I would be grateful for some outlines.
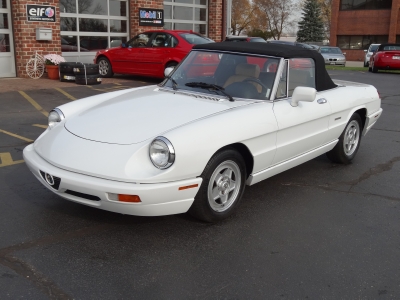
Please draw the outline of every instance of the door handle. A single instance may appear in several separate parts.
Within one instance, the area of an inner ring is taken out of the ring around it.
[[[318,104],[323,104],[327,103],[327,100],[325,98],[321,98],[317,100]]]

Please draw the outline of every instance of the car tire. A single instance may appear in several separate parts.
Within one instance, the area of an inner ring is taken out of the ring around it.
[[[108,78],[113,76],[114,74],[112,70],[112,66],[109,60],[105,57],[102,57],[97,60],[97,64],[99,65],[99,73],[101,77],[103,77]]]
[[[72,75],[70,74],[63,73],[59,71],[59,78],[60,82],[75,82],[75,76],[73,73]]]
[[[189,214],[198,219],[209,223],[220,221],[230,216],[235,210],[239,204],[245,189],[246,173],[246,166],[243,158],[236,150],[228,148],[222,151],[218,152],[211,158],[200,177],[202,177],[203,181],[192,205],[189,210]],[[212,196],[214,193],[215,197]]]
[[[378,68],[376,68],[373,64],[372,69],[372,73],[377,73],[378,72]]]
[[[75,75],[75,80],[76,84],[85,85],[93,85],[100,84],[101,82],[101,78],[98,73],[97,75]]]
[[[74,68],[78,67],[82,65],[82,63],[78,62],[63,62],[59,64],[59,79],[61,82],[65,82],[69,81],[70,82],[74,82],[75,80]]]
[[[82,66],[82,63],[80,62],[61,62],[59,65],[59,69],[61,73],[72,75],[74,75],[74,68],[81,66]]]
[[[99,65],[97,64],[81,64],[73,69],[75,75],[99,75]]]
[[[362,133],[362,122],[361,118],[358,113],[354,113],[347,124],[344,130],[340,136],[338,142],[332,150],[326,153],[327,157],[334,163],[349,164],[354,158],[360,146]]]
[[[371,72],[372,72],[372,69],[369,65],[368,71]]]
[[[364,63],[364,67],[368,67],[369,65],[369,63],[365,62]]]

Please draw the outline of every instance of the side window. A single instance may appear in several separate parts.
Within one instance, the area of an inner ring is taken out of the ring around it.
[[[278,84],[278,88],[276,94],[276,99],[282,98],[286,98],[287,96],[287,74],[288,66],[288,62],[286,59],[283,71],[281,75],[280,80]]]
[[[306,87],[310,87],[315,88],[315,65],[314,61],[310,58],[293,58],[289,60],[289,96],[292,96],[294,89],[299,86]]]
[[[152,34],[153,33],[143,33],[133,38],[129,41],[127,43],[127,47],[146,47],[149,41]]]
[[[168,35],[164,33],[156,33],[151,43],[152,47],[167,47],[169,42],[169,35]]]

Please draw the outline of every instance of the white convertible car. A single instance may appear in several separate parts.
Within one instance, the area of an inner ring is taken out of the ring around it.
[[[293,46],[263,43],[210,43],[196,46],[175,69],[167,68],[165,80],[160,84],[93,96],[60,106],[51,111],[47,130],[32,144],[24,149],[24,159],[35,177],[52,192],[71,201],[118,213],[145,216],[169,215],[188,212],[203,221],[214,222],[227,218],[238,206],[246,186],[254,184],[325,153],[335,163],[350,163],[357,153],[362,138],[379,118],[382,112],[380,98],[376,89],[370,85],[341,81],[333,82],[326,71],[323,58],[319,53]]]

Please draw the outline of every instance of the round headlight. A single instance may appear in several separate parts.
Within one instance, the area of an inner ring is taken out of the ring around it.
[[[150,158],[155,167],[156,167],[160,169],[165,169],[169,167],[174,163],[175,157],[175,152],[173,147],[170,141],[167,139],[163,137],[156,137],[152,142],[150,146],[149,153]]]
[[[50,129],[56,125],[64,119],[64,116],[61,110],[57,108],[55,108],[49,113],[48,120],[48,125]]]

